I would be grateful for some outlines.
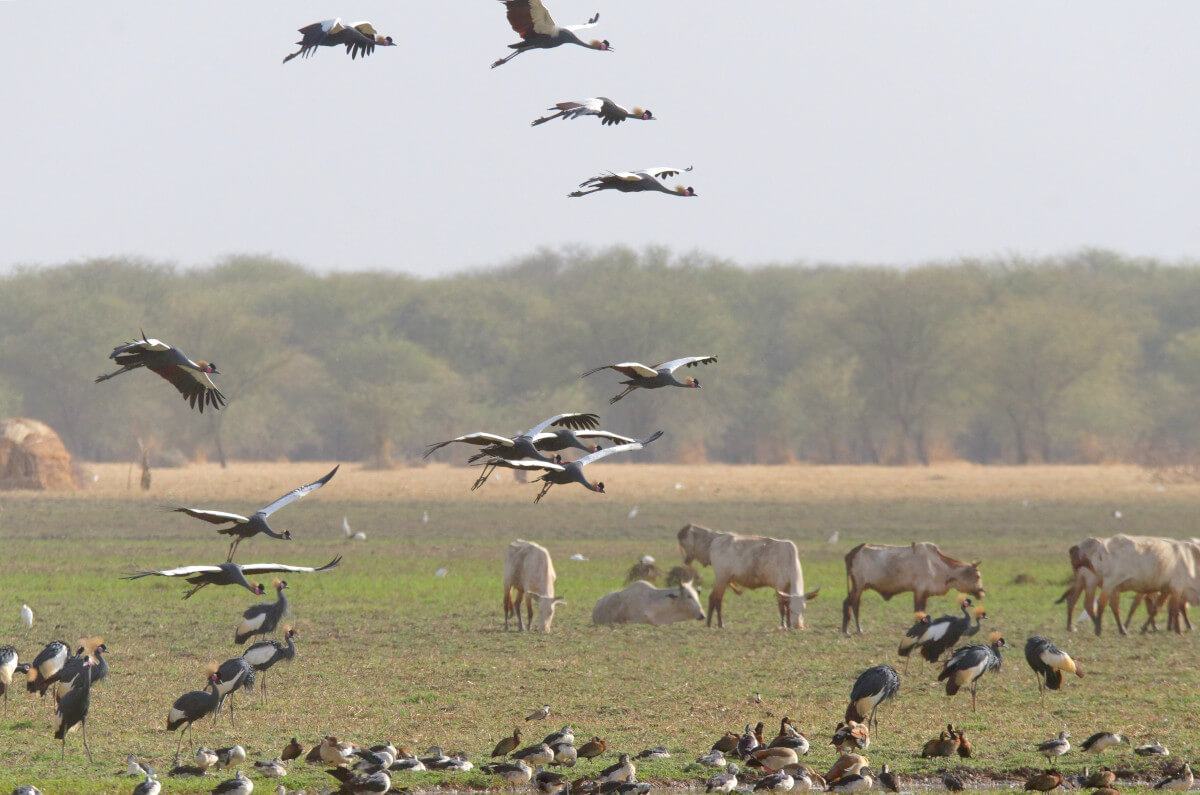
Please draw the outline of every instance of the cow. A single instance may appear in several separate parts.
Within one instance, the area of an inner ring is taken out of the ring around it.
[[[658,588],[643,580],[638,580],[621,590],[607,594],[596,601],[592,615],[593,624],[645,623],[653,625],[661,625],[689,619],[702,620],[706,617],[696,589],[690,581],[671,588]]]
[[[936,544],[925,542],[914,542],[909,546],[861,544],[845,555],[848,595],[843,604],[843,634],[847,635],[852,612],[857,634],[862,634],[859,613],[862,594],[869,589],[876,590],[886,601],[901,592],[912,591],[914,596],[914,610],[924,612],[928,596],[946,594],[952,588],[979,598],[985,595],[978,561],[969,563],[954,559],[942,553]]]
[[[803,574],[796,547],[792,541],[759,536],[747,536],[734,533],[716,531],[690,523],[680,530],[677,535],[685,565],[695,562],[713,567],[714,584],[708,600],[709,613],[707,625],[711,626],[713,614],[717,617],[718,628],[723,628],[722,600],[727,586],[740,595],[742,589],[771,588],[775,590],[782,629],[803,628],[807,601],[816,598],[820,589],[805,593]]]
[[[1054,604],[1067,603],[1067,630],[1074,633],[1077,629],[1074,620],[1074,608],[1080,596],[1084,596],[1084,609],[1090,620],[1095,621],[1095,596],[1099,586],[1099,576],[1083,561],[1102,553],[1109,539],[1090,537],[1069,548],[1068,553],[1072,568],[1072,579],[1068,588]],[[1144,633],[1150,629],[1157,631],[1157,613],[1170,596],[1166,593],[1159,591],[1151,593],[1136,593],[1125,621],[1127,627],[1138,607],[1144,602],[1149,616],[1140,630]],[[1183,615],[1186,621],[1186,611]]]
[[[550,632],[556,605],[563,600],[553,594],[556,575],[549,552],[537,543],[518,539],[510,544],[506,550],[504,564],[504,596],[505,630],[508,631],[510,615],[515,614],[519,630],[524,630],[527,625],[533,630],[533,600],[537,598],[538,610],[537,629],[543,632]],[[528,622],[522,622],[521,609],[522,598],[526,603]],[[513,588],[516,592],[516,598],[512,599]]]
[[[1105,544],[1094,544],[1079,550],[1080,565],[1087,566],[1096,576],[1099,591],[1093,616],[1095,635],[1101,635],[1103,613],[1110,605],[1121,636],[1128,634],[1119,612],[1120,591],[1134,591],[1140,594],[1166,593],[1171,605],[1171,623],[1177,624],[1177,617],[1182,611],[1181,603],[1187,598],[1180,593],[1196,578],[1198,560],[1190,542],[1166,538],[1121,535],[1110,537]]]

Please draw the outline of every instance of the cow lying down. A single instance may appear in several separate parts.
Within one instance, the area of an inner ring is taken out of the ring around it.
[[[594,624],[646,623],[653,625],[661,625],[684,620],[703,620],[705,616],[697,590],[690,582],[685,582],[676,587],[668,588],[658,588],[643,580],[638,580],[621,590],[610,593],[598,599],[593,610],[592,619]]]

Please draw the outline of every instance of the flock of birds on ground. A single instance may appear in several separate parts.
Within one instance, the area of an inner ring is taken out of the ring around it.
[[[814,790],[856,794],[877,788],[898,792],[904,783],[884,763],[875,776],[864,753],[879,730],[878,709],[900,691],[900,674],[889,664],[866,669],[852,685],[849,705],[830,742],[841,756],[824,775],[802,760],[811,747],[808,738],[783,717],[778,736],[766,743],[762,721],[740,733],[725,733],[695,764],[718,770],[705,780],[706,792]],[[268,702],[267,675],[276,664],[295,659],[297,630],[281,623],[289,611],[286,580],[274,580],[275,600],[247,608],[233,634],[237,645],[260,637],[238,656],[206,669],[204,688],[181,694],[167,709],[167,730],[180,732],[170,776],[206,776],[210,771],[237,771],[210,791],[224,795],[250,795],[256,784],[240,768],[249,761],[242,746],[197,749],[190,764],[178,764],[185,736],[206,716],[217,718],[228,701],[230,723],[236,728],[233,697],[241,691],[253,693],[257,682],[261,702]],[[471,489],[480,488],[497,468],[538,471],[542,486],[534,501],[540,502],[552,486],[574,483],[605,494],[605,484],[588,481],[584,467],[608,456],[642,449],[663,435],[661,430],[641,439],[600,429],[596,413],[559,413],[514,436],[477,431],[427,446],[425,456],[456,442],[480,448],[467,462],[482,468]],[[591,775],[574,778],[548,767],[573,767],[606,754],[608,745],[597,735],[577,747],[570,724],[525,748],[519,727],[494,747],[491,761],[478,767],[515,787],[529,785],[545,795],[642,795],[652,786],[636,779],[636,760],[670,757],[665,747],[648,748],[635,755],[620,753],[616,762]],[[0,647],[0,686],[7,713],[8,691],[18,670],[26,675],[27,691],[54,700],[53,738],[60,740],[64,760],[67,734],[78,726],[89,763],[92,759],[86,729],[92,687],[104,681],[110,668],[103,637],[80,640],[73,651],[64,641],[51,641],[29,663],[21,663],[14,646]],[[384,793],[392,789],[394,775],[430,769],[467,771],[475,767],[464,752],[446,755],[436,745],[421,755],[390,742],[366,747],[328,735],[306,751],[294,737],[275,758],[253,761],[251,770],[264,779],[282,778],[296,759],[327,767],[339,793]],[[231,539],[225,563],[134,572],[123,578],[182,577],[189,585],[184,600],[210,585],[236,585],[262,596],[267,588],[252,579],[268,573],[326,572],[340,565],[340,555],[321,567],[232,562],[241,542],[256,535],[291,541],[291,533],[275,531],[267,521],[275,512],[330,483],[338,467],[321,478],[293,490],[250,516],[216,509],[178,506],[169,509],[209,523]],[[975,710],[978,685],[987,674],[1001,670],[1005,639],[993,632],[988,643],[955,644],[979,632],[984,612],[965,599],[959,616],[918,616],[897,650],[907,660],[913,653],[943,666],[939,676],[949,697],[969,688]],[[143,334],[141,338],[115,348],[110,356],[121,368],[97,378],[97,383],[143,367],[169,381],[195,410],[220,409],[227,401],[211,377],[220,374],[213,362],[193,361],[179,349]],[[493,69],[528,51],[572,44],[607,53],[613,49],[607,40],[583,41],[575,32],[597,25],[598,13],[581,26],[557,26],[540,0],[502,0],[510,26],[521,38]],[[321,47],[343,47],[352,60],[396,43],[366,22],[347,24],[336,18],[302,27],[298,50],[283,59],[310,58]],[[610,399],[613,404],[638,389],[701,388],[697,378],[676,379],[677,370],[716,363],[716,355],[680,357],[652,367],[634,361],[599,366],[582,374],[582,378],[610,369],[624,376],[624,390]],[[690,166],[602,174],[585,181],[569,196],[578,197],[603,190],[697,196],[692,187],[669,187],[663,180],[691,170]],[[1041,692],[1060,689],[1065,672],[1083,677],[1082,667],[1047,638],[1029,637],[1024,650]],[[595,115],[603,125],[617,125],[627,119],[654,120],[650,110],[624,108],[605,96],[556,104],[531,125]],[[1068,778],[1050,768],[1025,780],[1026,790],[1049,791],[1061,786],[1089,787],[1101,795],[1113,795],[1117,774],[1107,769]],[[950,725],[921,748],[921,757],[971,757],[974,749],[963,730]],[[131,754],[125,772],[142,779],[133,795],[157,795],[163,788],[156,772]],[[1090,736],[1080,748],[1094,754],[1131,742],[1123,734],[1104,731]],[[1073,749],[1065,730],[1033,749],[1051,762]],[[1194,781],[1187,761],[1154,788],[1186,791]],[[1166,756],[1169,752],[1156,742],[1133,749],[1141,756]],[[962,790],[964,783],[948,772],[942,782],[949,790]],[[547,704],[524,719],[529,723],[549,717]],[[585,452],[578,460],[565,462],[561,454],[571,448]],[[31,628],[33,612],[23,605],[22,622]],[[33,795],[38,789],[23,785],[14,794]],[[280,630],[281,640],[266,639]]]

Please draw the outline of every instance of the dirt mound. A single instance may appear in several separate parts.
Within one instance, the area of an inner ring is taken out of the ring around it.
[[[39,421],[25,418],[12,418],[0,421],[0,490],[28,489],[45,490],[74,490],[77,484],[73,475],[70,455],[56,432],[47,425]]]

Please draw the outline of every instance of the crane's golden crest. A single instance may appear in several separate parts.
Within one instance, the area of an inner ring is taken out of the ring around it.
[[[974,608],[974,614],[977,618],[981,618],[986,617],[986,609],[982,606],[978,606]]]
[[[993,644],[997,643],[998,641],[1002,640],[1002,633],[998,631],[994,631],[989,634],[989,642]]]
[[[914,618],[917,622],[927,618],[928,614],[924,611],[916,611],[914,614]]]

